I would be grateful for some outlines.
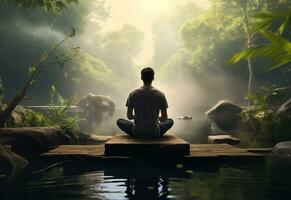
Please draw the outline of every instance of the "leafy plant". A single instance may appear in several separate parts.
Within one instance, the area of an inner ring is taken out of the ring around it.
[[[25,109],[25,115],[22,122],[14,125],[16,127],[39,127],[48,126],[52,125],[50,121],[47,117],[40,113],[27,109]]]
[[[263,87],[260,91],[253,95],[249,95],[245,97],[253,102],[253,106],[245,108],[244,112],[242,114],[242,118],[245,124],[249,124],[251,127],[251,131],[256,133],[253,139],[261,146],[272,146],[278,142],[291,139],[290,131],[291,127],[290,119],[285,116],[279,116],[274,108],[278,107],[281,102],[277,97],[281,95],[288,87],[279,88],[273,85],[267,87]],[[277,69],[291,63],[291,42],[285,37],[289,35],[285,33],[291,21],[291,10],[285,11],[259,14],[254,17],[255,21],[254,25],[251,29],[253,34],[259,33],[269,43],[267,44],[256,47],[248,48],[236,54],[230,59],[229,63],[236,63],[243,59],[248,59],[252,60],[261,57],[270,58],[275,63],[269,70]],[[278,22],[280,22],[278,27]]]
[[[257,146],[272,146],[278,142],[291,139],[290,131],[291,127],[290,119],[285,116],[280,116],[276,113],[277,109],[281,102],[279,99],[283,100],[282,99],[282,94],[289,88],[285,87],[279,88],[275,85],[269,85],[271,86],[262,87],[256,94],[245,97],[252,101],[253,105],[245,108],[241,114],[242,119],[244,125],[247,130],[254,134],[248,136],[246,140],[252,138],[250,143],[254,144]]]
[[[46,11],[46,12],[51,11],[56,13],[60,13],[62,10],[66,9],[69,4],[73,3],[77,3],[80,1],[78,0],[0,0],[5,2],[10,1],[16,4],[17,4],[18,7],[25,8],[30,8],[39,7]]]
[[[268,85],[270,86],[265,86],[260,88],[260,91],[253,95],[250,95],[246,96],[246,99],[252,101],[253,107],[253,109],[259,112],[266,112],[271,108],[275,106],[278,106],[279,99],[276,97],[281,96],[282,93],[288,89],[288,87],[280,87],[280,88],[275,85]]]
[[[71,107],[71,102],[58,93],[55,87],[52,84],[51,89],[51,97],[49,107],[48,119],[49,119],[51,125],[56,125],[61,127],[64,129],[78,129],[79,127],[78,123],[79,119],[75,117],[70,116],[69,112]]]
[[[49,65],[55,64],[59,64],[62,68],[63,67],[65,63],[71,60],[78,54],[79,48],[80,47],[73,48],[71,49],[72,53],[68,55],[69,54],[61,54],[61,57],[56,56],[54,61],[50,63],[48,62],[51,57],[55,53],[57,49],[61,46],[70,38],[74,36],[76,31],[73,27],[71,31],[62,41],[61,41],[55,45],[48,51],[43,52],[41,55],[38,62],[28,67],[28,74],[29,76],[26,82],[21,90],[12,100],[6,107],[2,113],[0,113],[0,127],[4,127],[5,123],[8,119],[12,112],[19,103],[24,99],[27,92],[30,88],[36,81],[37,76]]]
[[[246,49],[236,54],[230,59],[229,63],[236,63],[243,59],[254,59],[260,57],[266,57],[272,59],[276,64],[269,69],[271,70],[276,69],[280,67],[285,66],[291,62],[291,43],[288,39],[284,38],[283,34],[291,22],[291,9],[290,11],[280,12],[266,13],[262,13],[255,16],[256,23],[252,29],[253,32],[257,32],[261,34],[268,42],[269,40],[269,44],[259,47],[255,47]],[[275,32],[271,32],[269,29],[278,21],[281,21],[281,23]]]

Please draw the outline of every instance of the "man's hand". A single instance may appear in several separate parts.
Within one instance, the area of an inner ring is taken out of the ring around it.
[[[128,107],[127,112],[127,116],[129,120],[134,119],[135,119],[135,115],[133,115],[133,108],[132,107]]]
[[[166,121],[168,117],[167,114],[167,109],[161,109],[161,117],[159,117],[160,122],[162,122]]]

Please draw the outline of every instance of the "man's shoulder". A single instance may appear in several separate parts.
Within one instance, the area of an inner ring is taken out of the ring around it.
[[[152,91],[158,95],[163,96],[164,96],[164,93],[160,90],[154,87],[153,86]]]
[[[148,93],[149,92],[155,94],[155,95],[164,96],[164,93],[158,89],[154,87],[149,88],[151,89],[143,87],[140,87],[135,89],[128,95],[132,96],[137,95],[144,93]]]
[[[131,96],[136,94],[142,92],[142,88],[137,88],[135,89],[131,92],[128,94]]]

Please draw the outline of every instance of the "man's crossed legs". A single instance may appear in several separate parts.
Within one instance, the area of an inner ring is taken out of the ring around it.
[[[128,120],[122,119],[118,119],[117,122],[118,127],[123,131],[129,135],[129,136],[134,137],[133,130],[134,123]],[[164,135],[169,129],[173,126],[174,122],[172,119],[167,119],[166,121],[162,122],[159,123],[160,131],[160,136]]]

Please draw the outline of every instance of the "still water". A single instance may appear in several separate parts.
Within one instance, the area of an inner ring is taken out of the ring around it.
[[[223,200],[231,199],[240,200],[278,200],[291,199],[291,162],[285,159],[276,159],[268,157],[266,161],[265,165],[255,166],[205,166],[198,169],[187,169],[182,166],[163,166],[155,165],[145,162],[143,164],[132,166],[105,166],[97,168],[95,165],[88,167],[81,162],[74,162],[59,166],[54,167],[43,173],[39,174],[25,176],[12,180],[11,186],[5,188],[0,187],[1,200],[20,199],[109,199],[173,199],[206,200],[220,199]]]
[[[186,140],[191,143],[207,143],[207,138],[211,131],[210,122],[206,118],[206,117],[203,111],[206,109],[200,109],[199,112],[194,112],[192,111],[188,113],[184,113],[180,115],[169,115],[174,121],[174,125],[168,132]],[[82,131],[90,134],[101,135],[105,135],[110,136],[123,133],[117,126],[116,123],[117,119],[122,118],[126,119],[126,111],[123,107],[123,109],[116,109],[112,117],[105,114],[102,116],[102,120],[95,123],[90,124],[86,124],[80,127]],[[179,116],[183,116],[188,115],[192,117],[190,120],[184,120],[178,119]]]

